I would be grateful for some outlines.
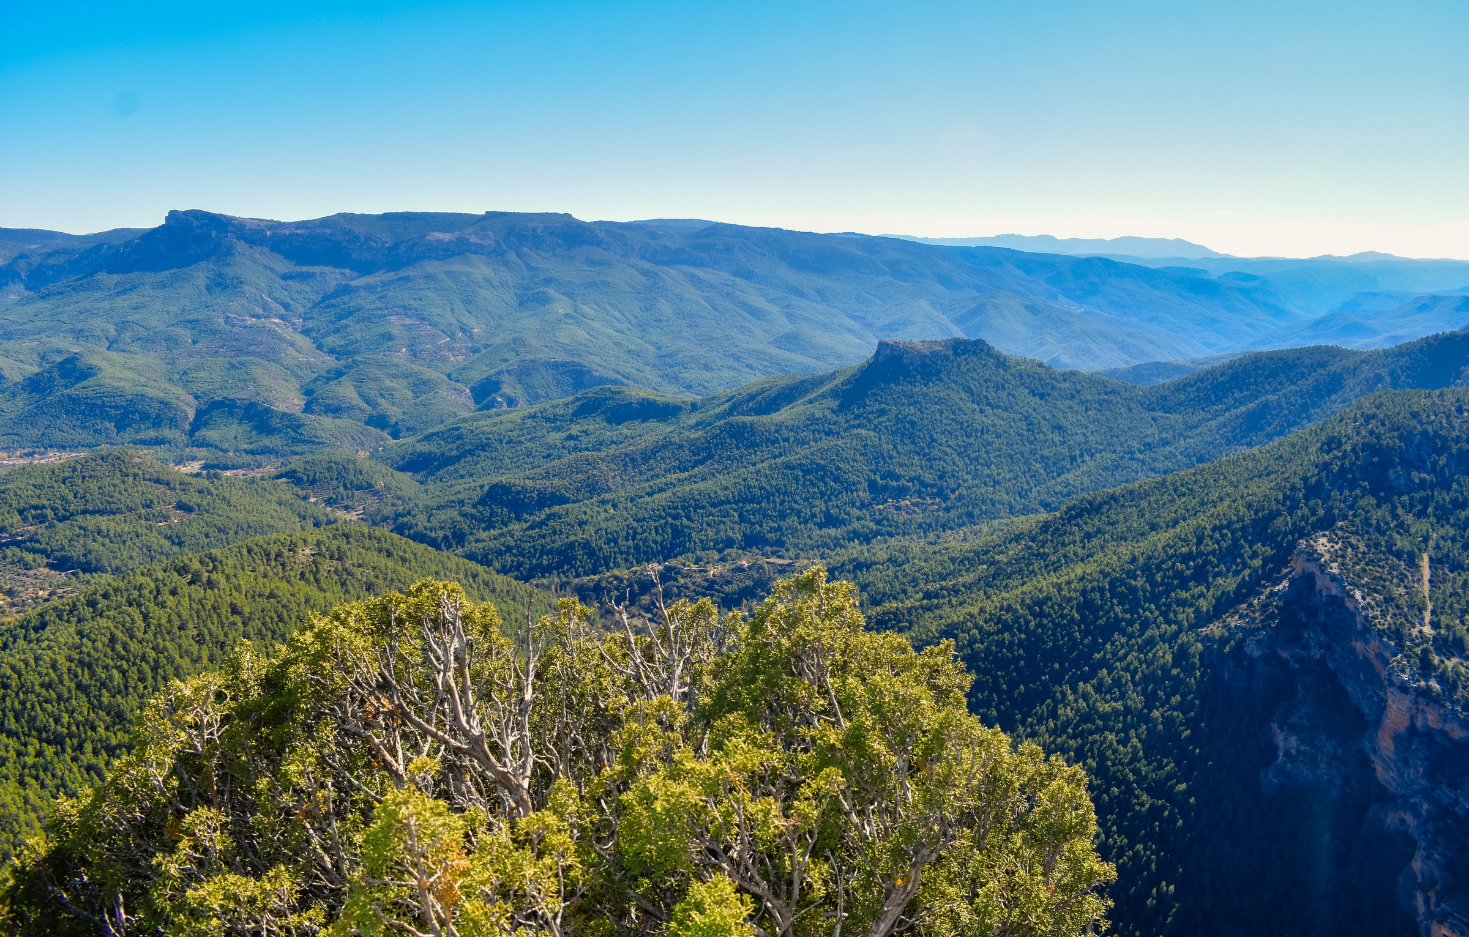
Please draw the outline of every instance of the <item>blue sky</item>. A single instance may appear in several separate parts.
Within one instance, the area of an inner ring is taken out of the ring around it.
[[[1086,237],[1177,235],[1235,254],[1309,255],[1374,249],[1414,256],[1469,256],[1469,4],[1459,0],[1390,3],[902,2],[688,4],[566,2],[390,5],[373,3],[27,4],[4,0],[7,37],[0,50],[0,225],[82,231],[156,224],[171,207],[294,220],[348,210],[564,210],[586,219],[697,217],[810,230],[957,236],[1015,233]]]

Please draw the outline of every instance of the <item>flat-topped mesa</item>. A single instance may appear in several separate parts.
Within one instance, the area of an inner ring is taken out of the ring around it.
[[[983,340],[954,337],[940,340],[879,340],[873,359],[874,364],[900,363],[912,367],[921,367],[925,364],[988,352],[994,353],[993,347]]]

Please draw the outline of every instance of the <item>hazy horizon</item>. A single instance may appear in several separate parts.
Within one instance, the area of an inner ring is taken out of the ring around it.
[[[912,240],[977,240],[1019,236],[1029,238],[1053,237],[1059,240],[1115,240],[1136,238],[1185,240],[1197,247],[1213,249],[1211,245],[1168,236],[1150,236],[1123,234],[1100,237],[1078,237],[1045,231],[1028,234],[1012,231],[1002,231],[991,234],[933,235],[904,232],[817,231],[809,229],[809,233],[826,234],[865,234],[876,237],[888,237]],[[1379,253],[1404,259],[1469,262],[1469,257],[1415,257],[1368,249],[1350,254],[1314,254],[1243,255],[1219,252],[1224,255],[1245,259],[1317,259],[1350,257],[1360,253]],[[12,229],[43,230],[79,236],[97,234],[116,229],[149,229],[163,223],[161,217],[156,224],[123,225],[86,231],[70,231],[42,225],[0,226]],[[337,214],[380,214],[398,211],[411,212],[417,209],[391,209],[386,212],[330,212],[325,215],[293,218],[271,218],[255,215],[242,215],[226,212],[217,213],[260,220],[290,223],[305,221]],[[622,219],[600,218],[581,218],[570,212],[565,212],[580,221],[591,223],[600,222],[629,223],[664,219],[651,216]],[[481,212],[446,209],[435,209],[452,213],[477,214]],[[744,224],[716,218],[702,219],[715,223]],[[542,212],[534,210],[526,213],[558,213],[554,208]],[[778,225],[752,225],[758,227],[785,227]],[[1126,251],[1118,250],[1110,253],[1126,254]],[[791,228],[790,230],[808,231],[808,229]]]

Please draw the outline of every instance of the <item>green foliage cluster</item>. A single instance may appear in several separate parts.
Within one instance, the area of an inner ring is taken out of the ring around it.
[[[1256,702],[1221,685],[1211,624],[1276,578],[1302,539],[1344,529],[1402,555],[1431,530],[1443,530],[1444,589],[1462,589],[1462,543],[1469,458],[1469,390],[1375,394],[1314,428],[1250,452],[1157,479],[1079,498],[1055,514],[1034,518],[975,541],[950,546],[892,545],[856,550],[833,560],[833,570],[860,583],[875,627],[905,630],[921,643],[950,639],[976,676],[968,703],[978,716],[1084,765],[1092,779],[1104,837],[1103,855],[1118,864],[1116,920],[1126,934],[1231,933],[1232,929],[1325,934],[1347,925],[1396,932],[1412,924],[1394,904],[1391,880],[1363,888],[1354,877],[1364,859],[1343,855],[1313,865],[1300,852],[1320,822],[1321,800],[1261,802],[1258,772],[1275,758],[1274,747],[1259,734],[1268,717]],[[1435,643],[1458,640],[1448,624],[1432,633]],[[1445,615],[1461,614],[1457,599],[1444,598]]]
[[[1287,435],[1384,386],[1444,387],[1460,379],[1469,360],[1469,336],[1455,333],[1372,354],[1322,347],[1251,355],[1165,384],[1141,387],[1006,356],[981,342],[884,343],[870,363],[823,377],[772,379],[691,403],[620,388],[597,388],[565,401],[467,418],[384,452],[383,461],[420,481],[422,490],[372,509],[366,516],[410,538],[455,551],[518,578],[583,575],[690,554],[769,547],[815,556],[882,538],[927,536],[1000,518],[1056,509],[1077,495],[1175,471]]]
[[[255,456],[254,465],[268,458],[327,448],[366,449],[387,441],[377,430],[356,422],[281,409],[255,400],[224,399],[210,402],[195,413],[188,436],[164,441],[163,445],[201,449],[237,458],[242,455]]]
[[[1105,927],[1101,888],[1113,875],[1094,850],[1096,824],[1082,771],[982,725],[963,705],[969,678],[946,644],[916,653],[903,638],[866,631],[850,584],[830,583],[820,568],[780,584],[749,622],[688,601],[600,637],[586,629],[586,610],[570,600],[512,641],[492,606],[469,604],[459,587],[433,581],[315,618],[269,658],[246,646],[219,671],[172,683],[146,706],[132,751],[87,796],[59,803],[45,839],[26,851],[5,882],[0,928],[12,934],[171,933],[500,935],[524,930],[554,934],[814,937],[826,933],[1076,935]]]
[[[264,534],[311,529],[335,521],[329,511],[304,501],[290,489],[263,478],[235,478],[213,473],[204,478],[190,477],[135,451],[108,450],[58,463],[20,467],[0,475],[0,542],[12,549],[44,561],[56,569],[95,573],[118,573],[184,553],[200,552]]]
[[[33,832],[51,797],[62,791],[76,793],[101,780],[110,761],[127,749],[142,703],[174,681],[220,665],[243,639],[265,648],[284,639],[313,613],[323,614],[340,603],[402,589],[425,576],[453,577],[477,600],[496,603],[507,620],[547,610],[550,600],[546,593],[493,574],[472,563],[412,543],[387,532],[355,525],[337,525],[324,530],[264,537],[201,554],[182,556],[104,580],[77,595],[0,625],[0,856],[9,856],[26,834]]]

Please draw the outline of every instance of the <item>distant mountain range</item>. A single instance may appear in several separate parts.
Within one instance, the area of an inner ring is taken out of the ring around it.
[[[889,238],[843,237],[674,219],[633,223],[583,222],[564,214],[434,214],[341,215],[289,223],[177,210],[159,228],[76,236],[28,230],[0,232],[8,258],[0,270],[0,446],[146,444],[263,457],[327,446],[373,449],[473,409],[538,403],[604,384],[627,384],[678,395],[713,394],[774,373],[814,374],[863,360],[880,340],[982,337],[1002,349],[1068,368],[1110,367],[1223,353],[1306,319],[1254,285],[1217,282],[1198,274],[1113,261],[985,248],[949,249]]]
[[[1469,289],[1469,261],[1441,259],[1412,259],[1372,250],[1344,256],[1324,255],[1308,258],[1234,257],[1182,239],[1123,237],[1108,239],[1055,238],[1049,235],[1028,236],[1008,234],[991,237],[963,238],[922,238],[904,235],[886,235],[915,242],[954,247],[994,247],[1071,256],[1096,256],[1157,268],[1176,268],[1223,281],[1266,289],[1282,304],[1313,318],[1332,313],[1361,293],[1397,293],[1403,303],[1418,294]]]
[[[1308,258],[1242,258],[1220,253],[1182,239],[1140,238],[1086,239],[1012,235],[977,238],[922,238],[891,234],[905,240],[952,247],[997,247],[1074,256],[1093,256],[1178,272],[1187,272],[1219,282],[1257,289],[1275,302],[1308,318],[1290,323],[1241,347],[1250,349],[1296,347],[1317,344],[1333,344],[1351,348],[1384,348],[1440,331],[1460,329],[1469,324],[1469,261],[1438,259],[1419,260],[1371,251],[1342,256],[1324,255]],[[1141,365],[1149,375],[1190,373],[1187,362],[1158,360]],[[1117,357],[1133,357],[1142,349],[1131,345]]]
[[[998,246],[944,246],[890,237],[816,234],[684,219],[586,223],[564,214],[347,213],[301,222],[266,221],[193,210],[171,212],[161,227],[75,235],[31,229],[0,230],[0,439],[2,447],[138,444],[255,461],[327,447],[373,450],[473,410],[534,404],[602,385],[629,385],[680,396],[709,395],[773,374],[813,375],[864,360],[881,339],[981,338],[1002,351],[1065,369],[1101,370],[1324,342],[1376,348],[1463,325],[1462,288],[1469,287],[1469,263],[1392,258],[1238,259],[1180,240],[1128,238],[1103,241],[1020,238],[1024,251]],[[1087,246],[1176,256],[1084,256]]]

